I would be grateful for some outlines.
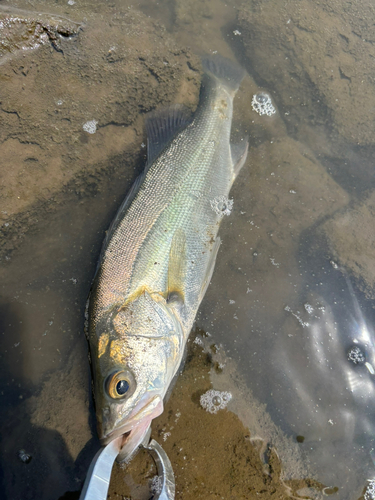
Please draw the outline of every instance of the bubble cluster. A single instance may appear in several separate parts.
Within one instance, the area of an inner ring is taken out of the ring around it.
[[[216,197],[212,200],[210,200],[210,204],[212,209],[215,213],[221,217],[225,215],[229,216],[231,213],[233,206],[233,199],[228,199],[226,196],[222,195],[223,196],[218,196]]]
[[[304,307],[307,312],[307,313],[311,315],[314,311],[314,310],[313,306],[308,303],[306,303],[305,302]]]
[[[348,355],[347,353],[348,360],[352,362],[357,365],[357,364],[361,364],[365,363],[366,357],[365,359],[365,355],[361,349],[357,346],[352,346],[348,351]]]
[[[272,103],[270,95],[264,92],[259,92],[253,96],[251,103],[252,109],[260,115],[264,115],[271,116],[276,113],[276,110]]]
[[[201,338],[197,337],[196,337],[193,342],[193,343],[198,345],[200,346],[204,346],[204,344]]]
[[[94,134],[96,131],[96,126],[98,123],[98,121],[94,120],[90,120],[92,121],[87,121],[87,122],[83,124],[83,130],[90,134]]]
[[[301,325],[303,327],[309,327],[310,325],[310,323],[303,321],[301,317],[300,318],[300,313],[298,310],[297,313],[294,313],[290,307],[288,305],[284,307],[284,310],[290,312],[298,321]]]
[[[216,414],[220,410],[225,408],[230,400],[231,400],[232,396],[230,392],[223,391],[219,391],[211,389],[204,394],[200,396],[200,403],[203,409],[212,414]]]
[[[375,500],[375,480],[369,480],[368,483],[366,490],[364,494],[364,500]]]
[[[161,493],[162,489],[162,477],[160,476],[155,475],[151,480],[150,483],[150,490],[153,495],[158,495]]]
[[[18,457],[20,461],[26,464],[27,464],[31,461],[32,457],[32,456],[23,449],[22,449],[18,451]]]

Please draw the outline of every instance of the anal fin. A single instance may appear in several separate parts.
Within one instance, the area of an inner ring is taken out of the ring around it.
[[[185,299],[185,291],[184,293],[186,277],[186,237],[185,232],[181,229],[177,229],[173,236],[169,254],[168,277],[168,281],[167,302],[179,302],[183,303]]]
[[[249,144],[248,139],[244,139],[243,141],[237,144],[231,144],[231,153],[233,165],[234,174],[234,178],[236,178],[240,171],[246,161],[248,150]]]
[[[221,241],[220,237],[216,237],[215,241],[211,250],[211,252],[204,280],[202,284],[201,290],[200,293],[200,300],[202,300],[206,292],[211,280],[213,273],[218,252],[221,242]]]

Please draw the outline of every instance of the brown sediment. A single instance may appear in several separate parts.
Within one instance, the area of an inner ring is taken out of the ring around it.
[[[354,203],[340,211],[332,218],[323,224],[317,231],[317,236],[323,237],[326,241],[336,263],[341,266],[353,276],[358,287],[365,294],[367,298],[373,300],[375,296],[375,264],[374,260],[375,238],[374,226],[375,208],[375,191],[372,191],[364,200]],[[317,238],[318,242],[322,238]]]
[[[361,2],[360,7],[354,3],[346,5],[339,0],[333,0],[323,3],[310,2],[306,0],[293,0],[287,3],[281,3],[264,1],[256,2],[244,2],[239,12],[238,23],[244,48],[249,65],[256,74],[258,79],[269,84],[269,89],[275,91],[280,109],[294,133],[300,136],[307,124],[318,127],[329,122],[334,123],[334,129],[352,145],[373,145],[375,134],[375,119],[372,74],[372,61],[375,54],[372,21],[374,14],[374,3],[370,0]]]
[[[282,478],[282,466],[275,451],[271,448],[267,458],[267,465],[261,458],[259,448],[252,444],[250,433],[235,414],[225,408],[212,415],[200,406],[200,396],[213,387],[210,381],[210,372],[215,366],[212,356],[191,340],[189,344],[187,361],[183,372],[180,376],[162,415],[152,422],[152,437],[160,443],[168,455],[174,470],[176,482],[176,500],[220,499],[247,500],[258,498],[268,499],[272,498],[287,499],[299,489],[318,485],[314,481],[303,479],[284,482]],[[125,469],[117,464],[113,469],[108,499],[127,498],[134,500],[149,500],[149,482],[157,473],[148,454],[144,453],[138,455]]]
[[[227,40],[242,44],[247,53],[239,52],[248,68],[276,99],[279,113],[266,123],[250,109],[251,96],[259,89],[253,79],[245,79],[235,101],[234,134],[242,118],[251,136],[251,159],[234,185],[235,207],[230,223],[222,228],[223,243],[211,286],[200,311],[204,327],[215,317],[215,329],[239,335],[238,346],[250,330],[248,310],[258,322],[268,319],[277,326],[283,319],[285,300],[292,300],[300,278],[295,257],[301,232],[328,219],[321,231],[341,264],[351,270],[358,280],[365,279],[364,292],[373,298],[372,233],[374,196],[344,209],[350,198],[321,164],[321,155],[338,156],[340,172],[351,167],[355,184],[362,166],[353,161],[346,168],[340,148],[333,149],[327,123],[350,144],[372,145],[374,140],[371,69],[373,46],[368,14],[359,19],[356,4],[344,6],[336,0],[324,6],[292,1],[285,5],[266,2],[246,2],[234,27],[241,33],[222,36],[221,27],[236,16],[236,10],[216,1],[159,1],[160,7],[145,4],[140,7],[149,13],[153,8],[164,22],[164,12],[176,17],[172,35],[156,22],[133,8],[125,12],[117,5],[90,5],[87,13],[75,8],[76,33],[58,39],[58,30],[70,30],[68,22],[54,30],[48,16],[25,15],[7,39],[6,55],[19,51],[19,41],[32,43],[33,36],[48,35],[45,45],[9,60],[1,66],[0,191],[1,256],[13,260],[12,252],[20,246],[21,254],[34,253],[28,260],[17,259],[9,277],[5,262],[1,275],[11,301],[6,310],[21,306],[22,336],[18,325],[15,340],[22,339],[28,363],[12,362],[17,357],[5,356],[12,361],[5,376],[21,385],[10,384],[21,403],[15,404],[2,441],[6,482],[4,490],[8,498],[35,496],[45,499],[67,488],[78,490],[99,443],[94,443],[85,464],[77,459],[90,438],[87,363],[84,347],[65,364],[60,352],[71,351],[77,340],[63,322],[73,326],[74,336],[79,331],[81,310],[66,298],[74,294],[50,272],[55,266],[65,274],[72,268],[62,263],[84,253],[73,273],[86,269],[98,257],[90,244],[63,242],[70,230],[64,219],[83,217],[79,230],[87,241],[87,221],[100,218],[100,212],[119,205],[137,171],[145,162],[143,114],[154,107],[182,101],[193,108],[199,97],[199,61],[185,45],[194,46],[196,53],[216,50],[230,56]],[[153,423],[153,435],[167,451],[176,474],[177,499],[217,499],[286,498],[303,489],[318,488],[312,479],[281,479],[282,464],[272,447],[265,465],[249,432],[230,408],[211,415],[199,406],[199,396],[212,387],[209,376],[213,364],[220,373],[221,366],[192,344],[184,372],[178,380],[164,413]],[[149,455],[142,451],[125,471],[116,465],[108,498],[150,499],[148,482],[157,472]],[[24,236],[51,220],[57,221],[54,231],[39,233],[46,241],[39,245]],[[55,336],[41,338],[48,308],[57,311]],[[16,448],[27,444],[34,458],[27,469],[16,462]],[[235,298],[238,318],[233,322],[233,311],[223,305],[228,298]],[[83,131],[84,122],[98,120],[96,134]],[[32,397],[23,396],[23,386],[32,384]],[[371,13],[373,6],[367,1],[360,7]],[[102,221],[94,231],[104,231],[107,225]],[[82,272],[78,281],[86,279],[88,290],[90,278]],[[74,293],[81,305],[87,295]],[[32,36],[25,40],[23,28],[29,29]],[[262,317],[261,304],[271,304]],[[76,30],[85,16],[84,29]]]
[[[0,39],[0,65],[9,59],[9,56],[16,55],[25,50],[34,50],[45,44],[51,44],[58,51],[62,51],[59,36],[66,38],[77,36],[82,23],[72,21],[65,17],[43,14],[2,6],[0,9],[0,24],[2,33]]]
[[[158,107],[182,101],[193,109],[198,100],[199,86],[199,59],[184,48],[180,47],[165,29],[138,11],[131,9],[101,16],[90,14],[85,17],[84,29],[76,29],[73,37],[58,36],[59,50],[51,49],[52,23],[46,15],[24,14],[22,21],[8,22],[7,45],[12,56],[1,65],[0,152],[2,163],[0,178],[0,220],[2,235],[1,254],[9,257],[10,252],[19,245],[22,233],[27,232],[46,208],[69,183],[82,173],[86,176],[86,182],[102,163],[120,154],[124,155],[123,163],[132,171],[135,163],[126,165],[126,159],[145,156],[140,144],[145,141],[142,114]],[[29,27],[29,36],[34,36],[35,26],[50,26],[42,43],[34,49],[19,51],[17,25]],[[59,18],[53,30],[62,30],[61,23],[75,26],[81,26]],[[83,125],[92,122],[92,133],[87,132]]]

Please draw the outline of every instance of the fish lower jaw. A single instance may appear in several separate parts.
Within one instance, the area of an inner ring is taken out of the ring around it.
[[[105,446],[106,445],[113,440],[122,436],[122,440],[120,446],[120,451],[116,459],[116,461],[120,463],[125,462],[129,462],[137,452],[140,446],[142,445],[146,446],[150,438],[151,431],[150,427],[152,419],[143,419],[137,426],[130,430],[126,430],[126,426],[120,427],[101,440],[101,444]]]
[[[153,419],[161,414],[163,410],[163,402],[160,396],[154,396],[148,404],[138,411],[136,411],[121,425],[109,432],[101,436],[100,440],[102,445],[106,446],[109,442],[123,435],[123,440],[121,446],[121,450],[117,459],[118,462],[129,461],[134,455],[140,445],[145,443],[150,426]]]
[[[125,463],[129,462],[135,455],[138,451],[141,445],[147,446],[150,439],[151,431],[150,424],[151,426],[151,420],[144,422],[140,426],[126,434],[125,434],[122,442],[121,449],[116,459],[117,462],[121,463],[125,462]]]
[[[129,436],[132,430],[133,429],[127,429],[128,426],[124,425],[123,427],[117,428],[117,429],[102,437],[100,437],[100,441],[103,446],[105,446],[108,444],[113,440],[121,436],[123,436],[124,441],[121,445],[121,447],[124,445],[126,440]]]

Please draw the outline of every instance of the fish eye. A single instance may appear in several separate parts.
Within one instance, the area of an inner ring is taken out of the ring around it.
[[[119,381],[116,386],[116,393],[122,396],[123,395],[125,395],[129,388],[129,382],[125,379],[123,379]]]
[[[130,389],[134,386],[132,378],[129,373],[121,370],[113,373],[108,376],[105,384],[107,393],[111,398],[116,399],[120,399],[134,392],[134,391]]]

